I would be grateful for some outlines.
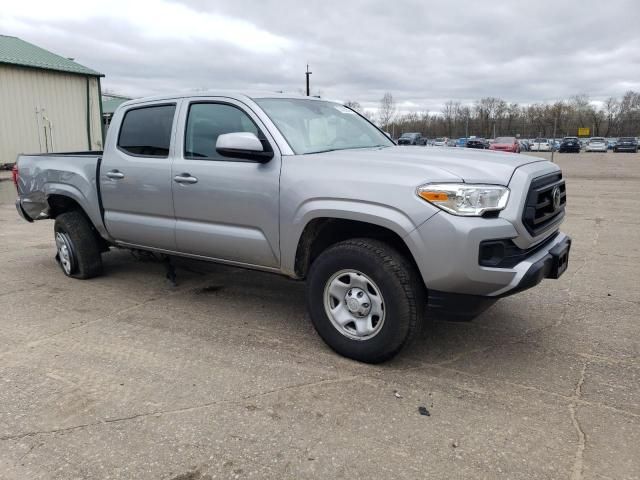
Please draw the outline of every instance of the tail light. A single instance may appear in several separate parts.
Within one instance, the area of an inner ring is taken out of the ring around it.
[[[18,167],[17,163],[13,165],[12,172],[12,176],[13,182],[16,188],[17,189],[18,189],[18,185],[19,175]]]

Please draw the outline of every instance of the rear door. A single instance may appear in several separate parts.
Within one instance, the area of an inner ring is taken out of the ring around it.
[[[100,188],[104,213],[105,226],[112,237],[120,242],[135,245],[175,251],[175,220],[173,208],[171,186],[171,150],[173,127],[177,117],[177,104],[173,102],[137,105],[116,113],[121,118],[114,118],[111,127],[121,126],[116,135],[109,135],[100,172]]]
[[[176,219],[176,243],[179,252],[238,263],[274,268],[280,265],[279,236],[279,184],[281,157],[275,142],[259,119],[249,107],[238,101],[226,98],[186,101],[182,108],[176,153],[173,163],[172,180],[174,206]],[[224,157],[217,152],[215,146],[219,135],[234,132],[252,132],[262,139],[263,146],[275,152],[273,157],[267,164],[248,159]],[[193,180],[184,182],[187,177]]]

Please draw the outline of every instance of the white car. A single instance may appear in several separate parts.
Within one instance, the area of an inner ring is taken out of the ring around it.
[[[436,146],[447,146],[447,141],[449,140],[445,137],[440,137],[435,139],[433,145]]]
[[[608,148],[608,144],[605,138],[601,137],[593,137],[588,140],[585,146],[585,152],[607,152]]]
[[[533,141],[530,145],[530,151],[551,151],[551,145],[548,139],[542,138],[537,138],[533,140]]]

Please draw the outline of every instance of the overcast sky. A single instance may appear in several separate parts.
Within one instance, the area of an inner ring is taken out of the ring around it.
[[[594,101],[620,95],[629,89],[640,90],[640,0],[452,1],[276,0],[136,0],[66,1],[0,0],[0,33],[14,35],[104,73],[103,89],[132,96],[200,89],[243,89],[297,92],[304,88],[305,63],[310,64],[313,93],[338,100],[355,100],[373,109],[386,91],[391,92],[402,110],[439,111],[447,99],[469,102],[484,96],[497,96],[513,102],[526,103],[562,99],[577,93],[587,93]]]

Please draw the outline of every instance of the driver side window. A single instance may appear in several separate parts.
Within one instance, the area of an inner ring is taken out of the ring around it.
[[[217,152],[215,147],[219,135],[237,132],[248,132],[253,133],[260,138],[260,133],[258,128],[248,115],[240,109],[232,105],[213,103],[192,103],[189,109],[185,133],[184,157],[188,159],[221,160],[229,161],[229,157],[224,157]]]

